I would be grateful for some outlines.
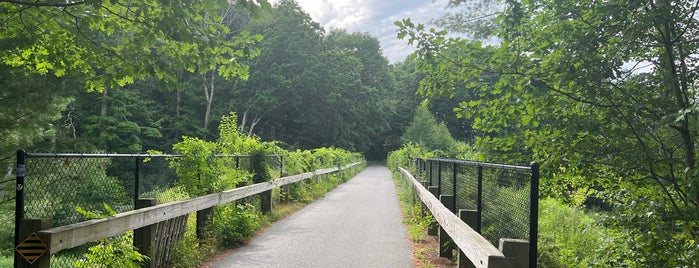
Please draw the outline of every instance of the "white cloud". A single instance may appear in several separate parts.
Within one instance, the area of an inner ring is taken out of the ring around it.
[[[432,19],[437,18],[446,13],[445,7],[448,0],[410,0],[394,1],[356,0],[297,0],[300,6],[317,22],[327,29],[344,29],[350,32],[367,32],[374,36],[380,41],[384,54],[391,62],[403,61],[414,49],[407,44],[407,40],[397,40],[396,33],[398,28],[394,25],[394,21],[410,18],[415,23],[429,24]],[[277,0],[272,0],[275,4]]]

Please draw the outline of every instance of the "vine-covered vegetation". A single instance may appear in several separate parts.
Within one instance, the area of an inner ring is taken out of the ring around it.
[[[178,178],[177,184],[190,197],[234,188],[241,183],[261,183],[275,178],[280,175],[272,175],[272,168],[269,162],[270,156],[281,155],[283,159],[283,174],[298,174],[324,168],[345,166],[352,163],[365,161],[360,154],[334,148],[321,148],[310,150],[285,151],[278,146],[276,142],[263,142],[257,137],[240,133],[234,113],[221,119],[219,141],[211,142],[185,137],[184,141],[173,146],[177,151],[184,154],[185,158],[174,158],[170,165],[177,170]],[[204,240],[198,239],[191,215],[184,238],[177,247],[174,263],[174,267],[191,267],[222,249],[239,245],[252,236],[262,225],[264,219],[269,219],[269,215],[263,215],[255,205],[260,203],[259,197],[254,197],[243,203],[239,202],[215,207],[210,219],[211,227],[207,229]],[[326,192],[353,176],[363,165],[353,169],[319,178],[301,181],[290,186],[288,194],[291,201],[308,202],[320,197]],[[245,171],[230,168],[233,163],[226,163],[225,158],[216,158],[215,155],[220,153],[251,154],[251,170]],[[275,188],[273,202],[280,202],[282,192]]]

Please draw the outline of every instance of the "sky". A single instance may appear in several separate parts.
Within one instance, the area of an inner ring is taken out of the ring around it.
[[[313,20],[321,24],[326,30],[337,29],[344,29],[351,32],[369,33],[380,41],[384,55],[392,64],[403,60],[415,50],[407,44],[407,40],[398,40],[396,36],[397,27],[394,22],[402,19],[409,18],[415,23],[421,23],[429,25],[430,21],[440,17],[446,13],[447,0],[296,0],[306,13],[310,15]],[[274,5],[277,1],[271,0]]]

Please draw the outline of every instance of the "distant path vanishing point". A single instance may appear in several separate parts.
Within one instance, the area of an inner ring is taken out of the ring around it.
[[[214,268],[245,267],[382,267],[414,267],[411,257],[411,249],[407,232],[403,224],[399,203],[390,171],[384,166],[376,164],[369,164],[367,169],[330,192],[323,198],[315,201],[296,213],[275,223],[262,234],[210,267]]]

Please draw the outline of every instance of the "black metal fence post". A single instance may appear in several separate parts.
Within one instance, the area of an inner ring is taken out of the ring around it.
[[[433,161],[432,161],[428,159],[427,162],[428,160],[429,165],[429,169],[428,173],[429,183],[430,186],[433,186],[432,175],[433,165]]]
[[[134,209],[137,209],[137,203],[139,198],[139,194],[140,188],[139,190],[140,182],[140,159],[139,157],[135,157],[134,178]]]
[[[454,212],[458,217],[458,213],[459,209],[457,206],[457,200],[458,196],[457,191],[457,163],[455,162],[453,163],[452,172],[452,188],[453,204]]]
[[[23,150],[17,150],[16,169],[16,184],[15,207],[15,222],[14,245],[15,247],[19,245],[20,241],[20,236],[19,238],[20,231],[21,221],[24,217],[24,188],[25,166],[25,160],[26,152]],[[15,251],[14,258],[14,266],[18,267],[20,260],[18,255]]]
[[[531,172],[530,195],[530,230],[529,239],[530,243],[529,258],[529,267],[537,267],[537,263],[538,231],[538,214],[539,192],[539,181],[540,171],[539,173],[540,165],[536,162],[531,163]]]
[[[476,207],[477,213],[476,230],[479,234],[481,233],[482,221],[482,211],[483,183],[483,166],[479,165],[478,167],[477,184],[477,194]]]
[[[284,175],[283,168],[284,168],[283,161],[283,155],[279,155],[280,169],[280,178],[285,176]]]
[[[437,197],[441,196],[442,192],[442,163],[440,160],[437,164],[438,171],[437,174],[437,181],[438,179],[437,186],[438,186],[437,191]]]

